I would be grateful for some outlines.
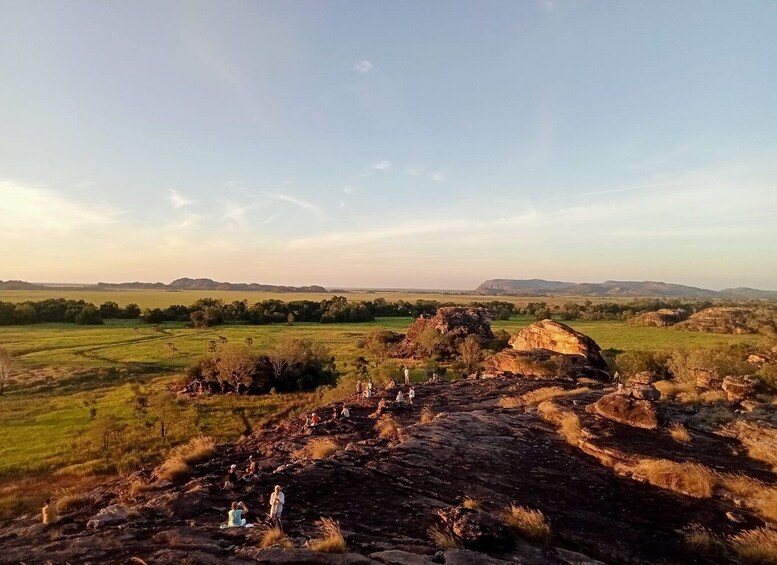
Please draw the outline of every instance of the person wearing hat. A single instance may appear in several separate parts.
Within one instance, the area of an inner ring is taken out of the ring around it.
[[[237,472],[237,464],[231,464],[229,472],[227,478],[225,482],[224,488],[230,488],[234,487],[237,483],[238,479]]]

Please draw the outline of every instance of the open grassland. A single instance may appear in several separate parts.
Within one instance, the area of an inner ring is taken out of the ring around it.
[[[284,301],[307,300],[319,301],[339,295],[344,296],[350,301],[371,300],[383,297],[389,302],[403,300],[409,302],[419,300],[432,300],[462,304],[479,301],[501,300],[523,306],[531,302],[546,302],[549,306],[562,305],[569,302],[584,303],[587,299],[594,303],[611,302],[630,302],[634,297],[581,297],[559,296],[528,297],[520,296],[494,296],[432,292],[377,290],[358,290],[345,292],[329,293],[238,291],[210,291],[118,290],[93,290],[75,289],[69,290],[53,289],[36,291],[8,290],[0,290],[0,302],[14,302],[37,301],[55,298],[62,298],[76,300],[82,299],[98,306],[107,301],[116,302],[121,308],[133,302],[142,308],[165,308],[171,305],[189,305],[202,298],[220,299],[227,303],[245,300],[250,304],[271,299]]]
[[[158,330],[134,321],[110,321],[102,326],[79,326],[68,324],[47,324],[0,327],[0,344],[14,353],[12,382],[0,402],[0,515],[37,504],[43,495],[39,483],[63,484],[90,481],[95,474],[132,470],[140,465],[154,464],[169,447],[202,433],[224,442],[289,414],[295,414],[322,401],[321,393],[252,397],[231,395],[205,397],[190,401],[174,416],[169,436],[162,440],[153,429],[144,430],[135,411],[135,389],[140,385],[151,391],[165,390],[181,378],[184,368],[208,354],[208,342],[224,337],[228,343],[245,343],[246,337],[253,340],[252,349],[260,354],[287,336],[312,340],[328,346],[342,374],[352,370],[356,357],[366,353],[358,348],[358,340],[376,327],[402,332],[413,322],[410,318],[381,318],[374,322],[354,324],[232,325],[203,330],[172,323],[160,325]],[[723,344],[760,342],[761,337],[694,333],[662,328],[633,327],[617,321],[582,321],[569,324],[594,338],[606,350],[686,350]],[[101,455],[100,448],[106,421],[115,422],[109,441],[137,446],[138,457],[123,456],[114,459]],[[494,323],[494,331],[504,329],[511,333],[535,321],[531,318],[519,317]],[[325,395],[328,401],[352,392],[352,381]],[[421,378],[421,367],[412,370],[414,377]],[[173,343],[177,349],[171,356],[167,343]]]

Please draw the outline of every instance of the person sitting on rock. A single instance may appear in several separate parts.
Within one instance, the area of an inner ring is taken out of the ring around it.
[[[231,509],[228,513],[227,527],[243,527],[247,525],[247,520],[241,516],[244,512],[248,513],[248,509],[242,501],[240,502],[232,502]]]
[[[341,412],[341,417],[344,419],[349,419],[350,417],[350,412],[347,406],[343,405]]]
[[[338,411],[336,404],[333,408],[332,417],[332,421],[336,421],[337,420],[339,415],[338,412]]]
[[[58,521],[58,515],[56,507],[50,497],[45,500],[45,504],[42,509],[42,524],[52,524]]]
[[[253,479],[256,472],[256,462],[253,455],[250,455],[247,464],[245,472],[240,480],[244,482],[249,482]]]
[[[282,527],[281,520],[281,516],[283,511],[283,507],[285,503],[285,495],[282,491],[280,485],[276,485],[270,497],[270,508],[269,517],[278,527]]]
[[[401,390],[399,390],[396,397],[396,402],[400,404],[404,404],[405,400],[405,393]]]
[[[411,386],[408,392],[408,400],[411,405],[412,405],[414,400],[416,396],[416,392],[414,388],[414,387]]]
[[[396,380],[392,377],[389,382],[386,386],[386,390],[393,390],[397,385]]]
[[[310,423],[310,427],[315,429],[320,423],[321,421],[320,417],[314,412],[311,415]]]
[[[231,466],[224,485],[224,488],[232,488],[236,485],[238,481],[237,468],[237,464],[232,464]]]

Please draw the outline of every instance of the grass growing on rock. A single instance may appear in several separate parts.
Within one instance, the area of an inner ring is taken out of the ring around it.
[[[582,428],[579,416],[570,410],[566,410],[557,404],[551,401],[543,401],[538,406],[538,415],[544,420],[557,426],[559,432],[570,445],[577,446],[582,436]]]
[[[318,523],[321,537],[308,542],[309,548],[315,551],[326,553],[344,553],[347,547],[338,522],[331,518],[321,517]]]
[[[452,534],[447,532],[437,526],[433,526],[428,529],[428,535],[437,548],[442,550],[453,549],[460,549],[463,547],[456,538]]]
[[[259,548],[266,549],[275,546],[280,546],[286,548],[293,547],[293,544],[279,526],[265,528],[261,532],[262,537],[259,543]]]
[[[680,462],[680,463],[663,459],[643,459],[634,467],[634,473],[644,476],[650,484],[696,498],[708,498],[712,496],[716,480],[715,474],[708,468],[698,463]]]
[[[87,499],[84,495],[77,493],[67,493],[60,497],[56,501],[56,508],[59,513],[66,513],[85,505],[87,503]]]
[[[499,402],[499,406],[503,408],[516,408],[528,406],[537,405],[545,401],[551,400],[555,398],[580,394],[591,391],[586,387],[581,387],[574,389],[565,389],[559,386],[552,386],[550,387],[542,387],[531,391],[516,397],[502,397]]]
[[[300,452],[300,454],[311,459],[323,459],[332,455],[340,450],[341,446],[331,439],[327,438],[313,438]]]
[[[215,454],[215,439],[208,437],[200,436],[191,439],[187,442],[172,449],[169,455],[159,468],[158,477],[162,480],[166,480],[175,481],[181,479],[189,473],[191,465],[207,460]]]
[[[390,438],[395,436],[399,430],[399,425],[397,420],[392,416],[384,414],[376,424],[376,429],[378,432],[380,438]]]
[[[762,527],[751,530],[744,531],[730,537],[729,538],[730,547],[744,563],[751,565],[773,564],[777,563],[777,531]]]
[[[683,529],[682,532],[685,543],[695,550],[707,554],[713,554],[722,553],[725,549],[724,540],[720,537],[715,535],[708,529],[697,523],[692,523]]]
[[[434,411],[428,406],[424,406],[421,412],[420,419],[420,423],[425,424],[430,422],[434,419],[435,415]]]
[[[690,443],[693,439],[691,435],[687,429],[682,423],[676,423],[669,426],[668,430],[672,438],[677,441],[683,443]]]
[[[463,499],[462,504],[463,508],[473,509],[477,509],[481,508],[482,504],[480,500],[472,498],[468,496]]]
[[[534,541],[547,542],[551,536],[551,528],[545,516],[541,511],[514,504],[510,504],[501,514],[503,521],[522,537]]]

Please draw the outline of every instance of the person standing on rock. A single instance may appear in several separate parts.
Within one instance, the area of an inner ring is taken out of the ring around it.
[[[408,367],[406,365],[403,370],[404,372],[404,381],[405,385],[410,385],[411,383],[410,375],[410,371]]]
[[[372,378],[369,378],[367,385],[366,396],[367,398],[371,398],[373,396],[374,388],[374,384],[372,380]]]
[[[271,521],[273,521],[278,527],[282,528],[281,517],[285,500],[285,495],[282,491],[280,485],[276,485],[270,497],[270,511],[269,516]]]
[[[408,393],[408,398],[410,405],[413,405],[413,402],[416,396],[416,392],[414,388],[411,386]]]
[[[42,509],[42,524],[50,524],[54,523],[58,521],[58,516],[56,508],[51,498],[45,499],[45,504]]]
[[[363,384],[360,378],[357,382],[356,387],[357,397],[361,397],[363,394]]]

